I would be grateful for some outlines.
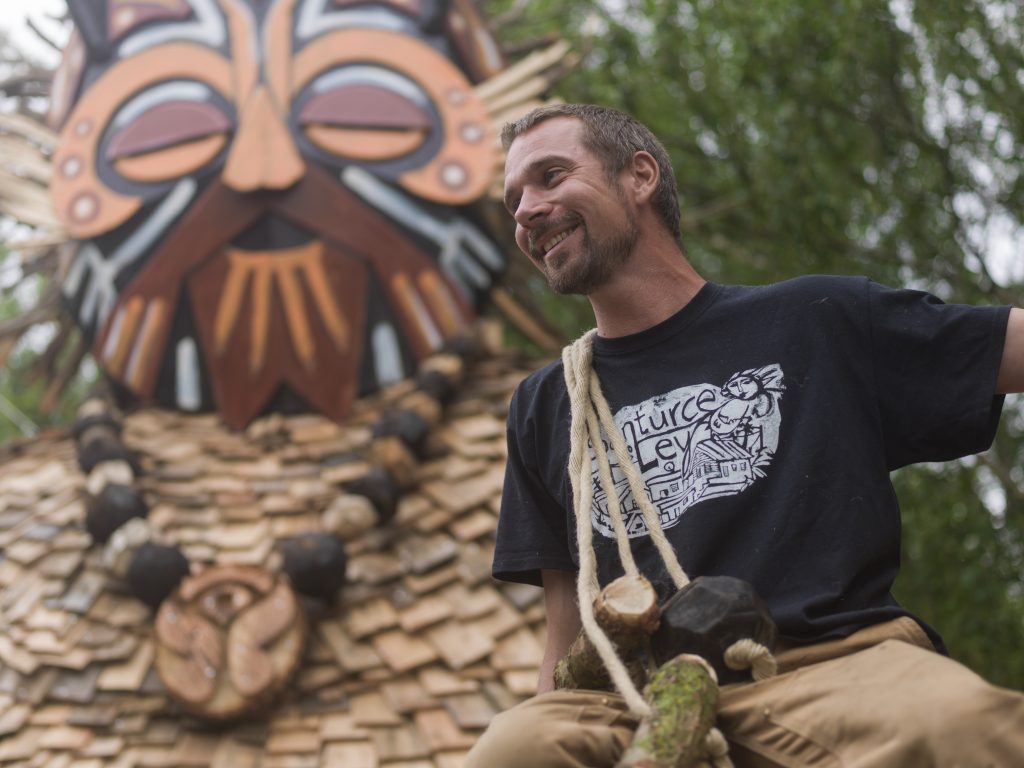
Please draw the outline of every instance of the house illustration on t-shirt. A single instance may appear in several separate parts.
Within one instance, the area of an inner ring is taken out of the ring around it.
[[[656,509],[662,529],[673,527],[688,508],[704,500],[739,494],[765,474],[777,449],[780,418],[779,404],[783,390],[781,366],[775,365],[735,373],[722,387],[706,384],[683,387],[618,410],[614,418],[626,437],[630,458],[638,464],[648,498]],[[613,483],[626,530],[631,538],[647,535],[647,524],[613,453],[609,457]],[[607,537],[615,536],[609,505],[594,468],[592,514],[593,526]],[[596,459],[591,447],[592,463]]]

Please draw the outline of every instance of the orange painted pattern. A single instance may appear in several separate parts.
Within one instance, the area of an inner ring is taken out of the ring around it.
[[[113,375],[120,376],[123,372],[126,361],[132,346],[145,303],[143,299],[137,296],[131,298],[124,306],[121,314],[120,321],[119,335],[115,347],[105,359],[106,366]]]
[[[461,313],[452,296],[448,287],[436,272],[424,272],[419,275],[418,280],[420,290],[430,307],[434,316],[441,322],[442,332],[447,338],[465,328]]]
[[[100,179],[96,170],[98,146],[105,127],[128,96],[166,79],[191,79],[206,83],[223,94],[230,94],[233,87],[229,62],[214,52],[191,44],[170,44],[144,52],[111,67],[74,108],[62,131],[53,164],[55,171],[50,191],[55,211],[72,236],[79,239],[88,239],[112,230],[136,213],[142,205],[142,198],[118,193],[108,188]]]
[[[286,189],[296,183],[305,172],[305,164],[298,152],[288,128],[274,105],[266,87],[261,85],[256,88],[245,105],[222,178],[225,184],[240,192],[249,192],[259,189]]]
[[[234,333],[247,297],[251,297],[250,373],[257,376],[263,369],[269,344],[270,322],[275,301],[279,299],[287,324],[292,346],[301,365],[311,373],[317,368],[316,348],[310,321],[312,311],[318,314],[339,352],[347,352],[350,346],[349,329],[335,296],[328,290],[321,243],[311,243],[294,249],[270,252],[245,252],[232,249],[228,251],[229,269],[214,324],[214,352],[219,356],[224,354]],[[302,286],[308,287],[315,306],[308,306]]]
[[[166,332],[165,325],[168,319],[167,304],[163,299],[156,298],[151,300],[147,306],[141,329],[128,362],[125,378],[130,387],[137,391],[142,387],[144,379],[153,367],[160,362],[156,358],[161,352],[155,340]]]

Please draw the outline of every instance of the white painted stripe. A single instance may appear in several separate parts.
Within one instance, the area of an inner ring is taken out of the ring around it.
[[[348,187],[365,200],[398,221],[405,226],[431,240],[440,246],[447,238],[446,228],[441,222],[419,207],[414,205],[412,201],[365,170],[356,166],[348,166],[341,172],[341,179]]]
[[[319,93],[346,85],[361,84],[372,84],[391,90],[427,109],[430,105],[430,99],[422,89],[410,79],[395,72],[371,65],[354,65],[342,69],[331,71],[320,77],[313,83],[313,90]]]
[[[85,253],[88,249],[97,250],[96,246],[90,243],[82,246],[78,250],[72,257],[72,263],[63,283],[62,288],[62,292],[66,297],[71,298],[75,296],[80,289],[86,272],[86,268],[88,264],[88,258]]]
[[[113,320],[110,333],[107,338],[102,351],[102,357],[104,361],[109,362],[117,348],[122,329],[125,311],[125,307],[121,306]]]
[[[200,83],[187,81],[171,81],[147,90],[124,105],[118,112],[111,124],[112,129],[118,129],[132,122],[146,112],[161,104],[176,101],[184,101],[205,102],[214,91],[208,86]]]
[[[401,380],[404,376],[400,348],[394,327],[387,323],[380,323],[373,329],[371,340],[374,356],[374,367],[377,380],[380,385],[392,384]]]
[[[192,337],[185,337],[178,342],[176,349],[176,401],[180,409],[188,411],[197,411],[201,405],[201,395],[198,352],[197,345]]]
[[[179,181],[171,192],[167,195],[144,223],[116,249],[110,258],[110,262],[118,271],[133,263],[160,238],[161,238],[180,213],[191,203],[198,189],[197,181],[189,177]]]
[[[139,32],[129,35],[120,45],[118,49],[119,58],[127,58],[142,51],[167,42],[188,41],[204,43],[213,48],[220,48],[226,43],[227,35],[225,20],[218,10],[213,0],[190,0],[190,4],[196,15],[196,19],[174,24],[147,25],[141,28]]]
[[[296,29],[298,37],[303,40],[321,36],[324,32],[341,28],[356,27],[382,29],[413,34],[417,33],[417,27],[413,20],[394,11],[382,8],[364,9],[348,9],[333,11],[325,11],[326,0],[308,0],[301,8]]]

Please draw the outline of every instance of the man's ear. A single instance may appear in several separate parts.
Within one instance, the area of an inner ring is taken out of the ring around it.
[[[637,203],[645,203],[650,201],[660,181],[660,169],[654,157],[646,151],[639,150],[634,153],[630,170],[632,189]]]

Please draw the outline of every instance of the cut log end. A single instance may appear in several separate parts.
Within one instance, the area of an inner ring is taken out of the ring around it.
[[[595,601],[595,615],[600,626],[616,639],[628,637],[633,638],[647,636],[654,632],[659,624],[660,611],[657,602],[657,594],[649,581],[642,576],[622,576],[605,587]]]

